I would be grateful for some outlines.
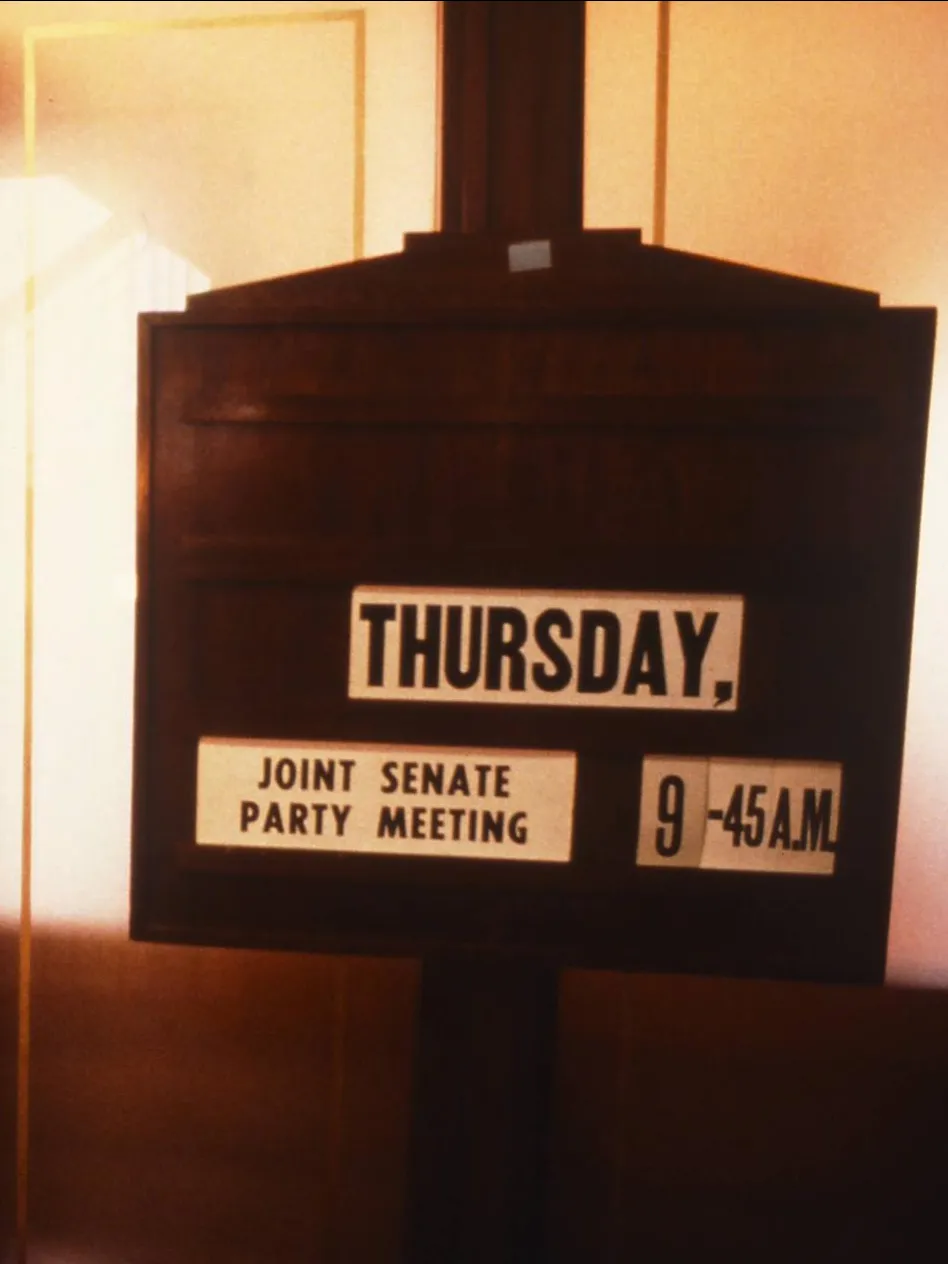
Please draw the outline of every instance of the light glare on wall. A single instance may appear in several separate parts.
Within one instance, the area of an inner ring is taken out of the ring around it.
[[[35,359],[27,365],[21,251],[6,265],[22,272],[2,275],[4,364],[22,364],[34,379],[33,415],[35,446],[33,841],[33,909],[37,919],[125,921],[131,773],[136,455],[136,319],[138,311],[181,309],[188,294],[207,287],[207,279],[148,235],[130,227],[60,177],[38,178],[30,191],[25,181],[2,182],[1,213],[22,228],[31,212],[35,227]],[[26,395],[15,373],[0,384],[5,434],[22,457]],[[21,516],[18,533],[6,523],[4,564],[21,575],[24,539]],[[4,681],[22,669],[22,625],[4,640]],[[4,769],[21,768],[18,726],[0,732]],[[17,822],[19,784],[7,786],[4,776],[4,837]],[[18,866],[13,847],[2,848],[3,904]],[[22,613],[22,587],[10,586]]]

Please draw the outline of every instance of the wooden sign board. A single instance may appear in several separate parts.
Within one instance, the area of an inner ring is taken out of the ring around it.
[[[642,246],[634,234],[589,234],[553,244],[542,272],[512,271],[504,242],[412,239],[405,255],[198,298],[186,314],[142,319],[140,574],[132,929],[137,938],[391,954],[460,950],[520,953],[559,964],[869,981],[882,978],[893,860],[934,314],[880,308],[875,297]]]

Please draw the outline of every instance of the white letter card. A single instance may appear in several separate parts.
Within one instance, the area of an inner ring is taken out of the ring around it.
[[[353,590],[350,619],[349,698],[358,699],[734,712],[737,708],[744,601],[740,596],[607,593],[517,590],[441,589],[363,586]]]
[[[384,745],[202,738],[198,750],[196,841],[199,846],[316,851],[506,861],[568,863],[571,855],[577,756],[569,752],[483,750],[410,747],[394,748]]]
[[[651,756],[643,759],[637,862],[639,866],[738,870],[787,874],[833,875],[838,845],[843,766],[835,763]]]

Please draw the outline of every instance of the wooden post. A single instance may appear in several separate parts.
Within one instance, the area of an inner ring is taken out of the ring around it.
[[[431,957],[424,961],[418,1019],[405,1264],[513,1264],[544,1259],[548,1146],[555,1051],[558,972],[554,967],[515,961]],[[504,234],[514,240],[582,230],[585,49],[585,3],[565,2],[496,3],[449,0],[443,7],[442,230],[452,232]]]
[[[558,971],[545,966],[501,959],[429,958],[424,962],[417,1032],[406,1264],[518,1264],[545,1258],[546,1194],[558,983]]]
[[[565,0],[518,2],[477,2],[446,0],[443,24],[442,230],[454,232],[495,232],[521,238],[582,230],[585,49],[585,4]]]

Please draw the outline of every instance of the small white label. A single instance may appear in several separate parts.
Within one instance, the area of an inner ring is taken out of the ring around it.
[[[661,757],[647,757],[643,761],[637,864],[641,866],[761,871],[789,874],[833,875],[838,841],[842,765],[831,763]]]
[[[737,708],[743,609],[741,596],[724,596],[388,587],[358,587],[351,595],[349,697],[372,700],[732,711]]]
[[[480,750],[202,738],[198,750],[196,843],[205,846],[521,861],[568,862],[571,856],[576,756],[568,752]]]
[[[537,240],[511,244],[508,248],[508,259],[510,272],[541,270],[551,269],[552,265],[552,257],[551,244],[550,240]]]

